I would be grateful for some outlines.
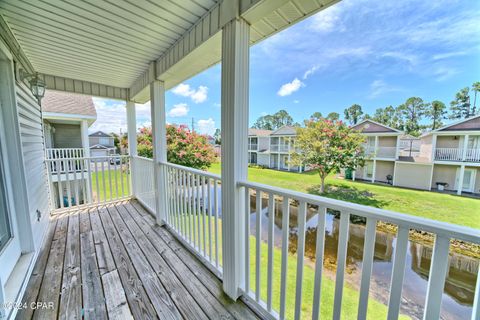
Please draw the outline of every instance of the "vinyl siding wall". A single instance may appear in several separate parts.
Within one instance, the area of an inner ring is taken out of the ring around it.
[[[20,131],[20,135],[22,143],[22,149],[27,188],[27,192],[29,204],[29,211],[32,224],[33,239],[36,246],[40,246],[43,238],[44,232],[48,222],[49,210],[49,200],[48,181],[44,157],[44,143],[42,121],[40,107],[37,103],[35,98],[31,95],[30,91],[25,85],[17,83],[16,90],[17,108]],[[37,209],[41,214],[41,218],[39,222],[37,218]]]
[[[54,148],[82,148],[81,134],[81,130],[80,125],[70,124],[53,124],[55,131],[53,135],[54,137]]]

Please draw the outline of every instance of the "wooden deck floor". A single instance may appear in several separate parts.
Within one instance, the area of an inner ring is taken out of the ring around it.
[[[28,306],[32,302],[53,303],[53,308],[49,308],[48,304],[42,306],[47,307],[34,310],[30,308],[20,310],[16,319],[83,319],[139,319],[256,319],[256,315],[241,301],[233,302],[223,293],[221,282],[198,260],[187,250],[164,228],[155,225],[154,220],[136,201],[126,201],[112,205],[86,210],[74,211],[62,214],[52,220],[45,245],[41,252],[32,274],[23,300]]]

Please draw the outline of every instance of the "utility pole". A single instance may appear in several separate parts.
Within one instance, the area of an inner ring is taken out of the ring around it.
[[[192,116],[192,125],[191,123],[192,127],[192,133],[193,133],[195,129],[194,128],[194,119]]]

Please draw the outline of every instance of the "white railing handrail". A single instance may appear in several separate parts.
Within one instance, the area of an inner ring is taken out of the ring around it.
[[[136,155],[132,157],[136,159],[151,161],[152,163],[153,161],[153,159],[151,158],[144,157],[142,156]]]
[[[237,184],[240,186],[258,190],[268,193],[272,193],[292,199],[306,202],[310,204],[324,206],[333,209],[369,218],[373,218],[379,220],[414,229],[430,232],[448,237],[475,243],[480,244],[480,231],[472,228],[437,221],[429,219],[377,208],[319,196],[267,185],[253,182],[244,181]]]
[[[74,158],[76,157],[63,158],[45,159],[46,162],[55,162],[60,161],[58,162],[66,161],[70,161],[89,160],[103,159],[110,158],[127,158],[130,156],[126,155],[108,155],[104,156],[99,156],[91,157],[93,156],[87,157],[80,157]]]
[[[161,165],[165,165],[165,166],[181,170],[188,171],[195,174],[203,176],[207,178],[209,178],[217,180],[221,180],[221,176],[220,175],[211,173],[197,169],[192,168],[180,165],[167,162],[160,162]]]

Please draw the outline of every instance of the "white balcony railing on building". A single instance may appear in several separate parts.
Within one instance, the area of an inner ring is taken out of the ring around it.
[[[376,157],[379,158],[390,158],[394,159],[396,157],[397,149],[396,147],[378,147],[376,153]]]
[[[461,161],[462,159],[463,153],[463,149],[459,148],[436,148],[435,153],[435,160],[456,161]]]
[[[290,150],[290,148],[288,144],[275,144],[270,146],[270,150],[274,152],[289,152]]]
[[[478,149],[467,149],[466,154],[465,160],[467,161],[476,162],[480,162],[480,148],[476,148]]]
[[[455,239],[480,244],[480,233],[476,230],[342,201],[315,196],[256,183],[242,182],[238,186],[244,189],[246,199],[245,226],[245,278],[243,290],[250,301],[271,314],[273,318],[285,319],[286,313],[293,313],[296,320],[302,318],[302,311],[308,306],[314,320],[319,318],[322,293],[323,262],[326,234],[326,215],[334,210],[339,216],[339,232],[334,300],[333,305],[333,319],[340,319],[346,267],[347,249],[349,238],[350,217],[353,215],[365,218],[366,224],[357,319],[366,319],[374,254],[377,222],[382,221],[396,225],[398,229],[390,285],[388,305],[388,319],[397,319],[400,311],[410,230],[419,230],[432,233],[435,238],[423,319],[439,319],[441,304],[448,267],[450,240]],[[316,228],[315,271],[312,301],[304,303],[302,294],[305,284],[303,277],[305,263],[306,215],[313,212],[318,215],[315,225],[309,225],[307,229]],[[275,281],[280,281],[279,297],[274,295],[273,285],[274,243],[279,241],[275,238],[275,222],[281,218],[281,265],[280,274],[275,276]],[[287,266],[290,246],[295,245],[289,243],[292,228],[297,231],[295,286],[287,288]],[[286,304],[286,295],[295,292],[295,306]],[[475,302],[478,303],[480,286],[477,285]],[[473,310],[474,318],[478,313],[478,304]],[[266,220],[258,212],[268,212]],[[294,217],[294,225],[291,225],[290,214]],[[274,309],[273,300],[280,308]],[[250,226],[254,226],[253,236]],[[267,245],[260,243],[266,240]],[[261,227],[265,222],[267,227]],[[251,216],[254,210],[256,215]]]
[[[79,159],[84,157],[84,148],[47,148],[45,151],[45,159],[49,160],[64,159]],[[50,166],[49,170],[53,173],[61,173],[70,172],[78,169],[78,162],[67,162],[65,163],[61,161],[59,167],[55,161],[50,162]]]
[[[51,206],[53,210],[78,206],[83,205],[98,204],[127,198],[131,196],[130,183],[130,161],[128,156],[113,155],[104,157],[84,157],[45,159],[50,184]]]
[[[364,146],[364,151],[366,156],[371,158],[375,157],[380,158],[388,158],[395,159],[397,151],[397,147],[377,147],[375,150],[375,147],[369,146]]]
[[[257,151],[258,147],[258,145],[256,144],[249,144],[248,146],[248,150],[251,151]]]
[[[220,195],[220,191],[221,181],[220,176],[202,171],[168,163],[161,164],[167,178],[167,185],[168,213],[166,218],[166,222],[175,233],[180,237],[183,242],[197,253],[200,258],[220,276],[222,275],[221,258],[220,252],[222,243],[221,236]]]

